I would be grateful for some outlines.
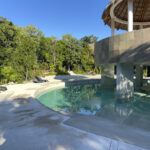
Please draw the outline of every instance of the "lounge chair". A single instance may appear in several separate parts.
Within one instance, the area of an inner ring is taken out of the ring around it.
[[[35,83],[39,83],[48,82],[48,80],[44,80],[41,78],[37,76],[36,75],[33,79],[34,84]]]
[[[7,87],[1,86],[0,87],[0,91],[6,91],[7,89]]]

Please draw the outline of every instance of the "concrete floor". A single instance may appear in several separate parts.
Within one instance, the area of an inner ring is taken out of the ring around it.
[[[44,84],[36,85],[35,86],[33,91],[33,86],[29,88],[32,84],[26,85],[17,85],[15,90],[15,86],[9,87],[9,91],[0,95],[0,150],[143,150],[145,149],[140,147],[150,148],[140,143],[137,147],[135,143],[129,142],[123,139],[116,139],[112,137],[110,132],[107,137],[105,133],[111,130],[110,129],[115,130],[114,126],[109,125],[110,127],[109,130],[106,127],[101,133],[100,127],[98,128],[100,121],[95,120],[95,121],[91,118],[86,118],[86,116],[76,115],[61,114],[53,111],[40,104],[36,99],[32,96],[39,87],[41,88],[47,87],[47,83]],[[104,120],[100,125],[108,125]],[[145,139],[147,144],[149,139]],[[16,93],[19,93],[18,99]],[[122,130],[126,130],[124,127]],[[48,86],[53,86],[52,84]],[[124,143],[126,142],[131,144]],[[136,142],[136,136],[135,139]]]
[[[1,102],[0,105],[0,150],[118,150],[143,150],[141,148],[113,140],[87,132],[86,131],[74,128],[63,123],[65,120],[69,119],[68,116],[62,115],[52,111],[38,103],[35,99],[29,98],[27,99],[15,99],[12,101]]]
[[[65,122],[65,124],[69,125],[82,130],[102,136],[110,138],[115,140],[124,142],[130,144],[135,145],[140,147],[144,147],[146,149],[150,149],[150,131],[144,130],[139,128],[128,126],[127,126],[124,124],[117,122],[108,120],[102,117],[98,116],[91,116],[77,115],[73,115],[70,119]]]

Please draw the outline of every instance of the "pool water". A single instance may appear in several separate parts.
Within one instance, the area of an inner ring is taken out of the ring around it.
[[[122,119],[126,118],[130,116],[134,117],[138,117],[139,114],[141,118],[142,117],[150,117],[150,95],[149,95],[145,93],[144,92],[140,93],[135,92],[134,97],[132,100],[126,100],[122,101],[116,99],[115,91],[114,90],[102,89],[100,85],[101,84],[87,84],[83,85],[72,85],[65,88],[57,89],[46,93],[38,97],[38,99],[41,103],[50,108],[56,111],[63,111],[70,112],[87,115],[93,115],[102,116],[115,119],[119,117]]]

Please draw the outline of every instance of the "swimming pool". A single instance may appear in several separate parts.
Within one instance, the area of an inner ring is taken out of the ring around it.
[[[107,117],[111,119],[125,119],[131,117],[135,119],[140,116],[141,117],[148,117],[150,120],[150,95],[149,95],[145,93],[144,92],[140,93],[135,92],[134,97],[132,100],[125,101],[117,100],[116,97],[115,92],[114,90],[102,89],[100,84],[86,84],[82,85],[70,85],[64,88],[53,90],[46,93],[38,97],[38,99],[41,103],[50,108],[56,111],[63,111],[87,115],[91,115],[102,116]]]

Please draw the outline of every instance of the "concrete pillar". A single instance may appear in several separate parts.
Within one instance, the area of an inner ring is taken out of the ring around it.
[[[120,99],[128,99],[133,97],[134,91],[133,75],[133,64],[123,63],[121,64],[117,64],[117,78],[116,80],[117,84],[116,82],[117,86],[117,98]]]
[[[143,66],[141,65],[136,65],[136,74],[135,87],[136,89],[140,89],[142,87],[143,83]]]
[[[133,0],[128,0],[128,32],[133,31]]]
[[[103,64],[101,67],[101,84],[102,88],[114,88],[114,65],[112,64]]]
[[[114,36],[115,34],[115,21],[112,17],[111,22],[111,35]]]
[[[117,64],[117,77],[116,82],[117,86],[116,91],[117,89],[117,98],[120,99],[128,99],[133,97],[134,91],[133,74],[134,76],[133,71],[133,64],[127,63],[123,63],[121,64]],[[128,0],[128,32],[133,31],[133,0]]]

